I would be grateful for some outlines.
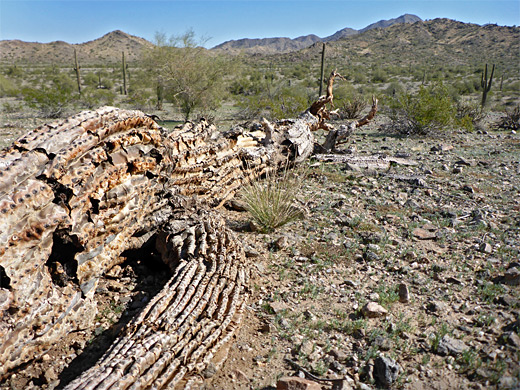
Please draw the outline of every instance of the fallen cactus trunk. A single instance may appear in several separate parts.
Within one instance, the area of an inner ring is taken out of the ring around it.
[[[197,124],[188,123],[168,133],[142,112],[105,107],[96,111],[85,112],[60,122],[37,128],[0,153],[0,375],[3,379],[16,367],[42,356],[48,348],[69,333],[92,325],[96,312],[94,297],[99,278],[125,259],[122,253],[155,239],[173,273],[171,281],[128,327],[102,360],[70,387],[105,388],[107,382],[114,381],[115,388],[144,388],[152,381],[159,388],[181,380],[185,374],[198,372],[224,344],[238,324],[246,297],[245,259],[233,237],[216,215],[196,216],[192,211],[215,208],[233,195],[240,185],[287,160],[298,161],[309,155],[313,144],[312,134],[302,121],[277,125],[269,130],[269,136],[260,128],[252,132],[239,128],[222,135],[204,120]]]

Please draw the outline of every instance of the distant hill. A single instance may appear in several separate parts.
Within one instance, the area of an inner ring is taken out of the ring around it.
[[[235,54],[239,52],[243,52],[251,54],[264,54],[283,53],[300,50],[308,47],[317,42],[330,42],[339,40],[371,29],[384,28],[400,23],[413,23],[423,20],[416,15],[406,14],[397,18],[386,20],[381,20],[366,27],[358,31],[348,27],[342,29],[327,37],[321,38],[315,35],[307,35],[292,39],[291,38],[281,37],[257,39],[251,39],[247,38],[227,41],[214,47],[213,50],[223,51]]]
[[[138,59],[143,49],[149,47],[153,47],[152,43],[142,38],[128,34],[119,30],[116,30],[105,35],[100,38],[80,44],[71,44],[61,41],[57,41],[48,43],[26,42],[18,40],[4,40],[0,41],[0,63],[43,63],[47,64],[52,63],[60,64],[65,63],[72,63],[74,56],[74,49],[76,49],[79,62],[87,64],[98,63],[106,64],[120,62],[123,50],[125,53],[125,58],[129,61],[133,61]]]
[[[475,66],[475,72],[486,64],[496,64],[498,69],[509,76],[520,76],[520,28],[490,24],[484,26],[441,18],[410,24],[397,23],[384,29],[371,29],[344,39],[330,42],[327,48],[327,61],[331,64],[344,64],[347,57],[349,66],[364,66],[375,63],[391,66],[407,67],[413,73],[413,65],[428,66],[432,72],[445,70],[447,64],[451,66]],[[307,61],[318,64],[321,54],[321,44],[314,44],[313,46],[294,52],[276,55],[278,61],[292,63]]]

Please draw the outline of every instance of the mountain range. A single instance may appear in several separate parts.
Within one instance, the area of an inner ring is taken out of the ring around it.
[[[397,18],[386,20],[381,20],[366,27],[360,30],[356,30],[348,27],[344,28],[329,36],[321,38],[313,34],[298,37],[293,39],[284,37],[254,39],[246,38],[227,41],[214,47],[213,50],[217,50],[232,53],[243,52],[251,54],[266,54],[283,53],[300,50],[310,46],[318,42],[328,42],[335,41],[376,28],[384,28],[401,23],[409,23],[422,22],[421,18],[415,15],[405,14]]]
[[[406,14],[394,19],[384,20],[372,24],[358,31],[347,27],[327,37],[321,38],[315,35],[308,35],[292,39],[284,38],[242,39],[225,42],[210,49],[212,52],[230,54],[245,53],[249,55],[277,55],[281,61],[297,62],[311,59],[316,62],[321,52],[321,42],[328,42],[327,58],[363,58],[362,62],[375,60],[382,61],[414,63],[425,62],[452,63],[480,63],[484,61],[500,64],[517,74],[520,49],[520,27],[489,25],[482,26],[475,24],[458,22],[450,19],[436,19],[423,21],[417,16]],[[123,50],[128,62],[138,61],[143,51],[153,47],[152,43],[144,39],[116,30],[94,40],[79,44],[71,44],[61,41],[47,43],[25,42],[18,40],[0,40],[0,64],[8,65],[13,64],[45,65],[52,64],[73,66],[75,49],[81,65],[99,65],[120,64]]]

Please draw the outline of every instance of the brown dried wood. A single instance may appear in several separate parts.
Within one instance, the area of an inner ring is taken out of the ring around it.
[[[167,248],[164,257],[176,274],[170,283],[180,283],[178,288],[171,285],[160,294],[169,294],[174,301],[160,298],[145,309],[152,317],[140,317],[113,347],[103,361],[85,375],[106,376],[107,382],[117,378],[117,385],[137,388],[151,376],[157,388],[180,380],[187,374],[199,371],[225,342],[236,326],[245,297],[243,258],[222,223],[212,222],[198,228],[184,217],[195,206],[201,209],[220,205],[235,193],[242,183],[287,161],[301,161],[312,152],[313,136],[303,119],[260,125],[251,130],[237,127],[222,136],[206,121],[195,124],[189,122],[168,133],[142,112],[105,107],[37,128],[0,153],[0,379],[22,364],[42,356],[51,345],[70,332],[88,327],[96,315],[95,291],[99,278],[124,259],[121,255],[125,250],[138,247],[156,235],[158,247]],[[174,235],[160,240],[175,224],[189,230],[184,241]],[[151,344],[132,350],[137,362],[127,353],[148,330]],[[217,260],[201,255],[210,246]],[[182,257],[185,250],[194,254],[194,259]],[[193,270],[194,274],[179,275],[184,268]],[[169,335],[172,328],[176,336]]]

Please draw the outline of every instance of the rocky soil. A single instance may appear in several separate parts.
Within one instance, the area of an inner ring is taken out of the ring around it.
[[[317,378],[339,378],[343,381],[305,381],[308,389],[356,388],[437,389],[512,389],[520,387],[520,135],[491,129],[499,115],[489,116],[480,130],[471,133],[459,132],[427,137],[403,137],[381,132],[385,117],[380,114],[374,123],[358,131],[344,147],[364,157],[375,154],[400,157],[417,165],[393,164],[388,171],[359,169],[344,163],[327,163],[311,160],[301,172],[303,185],[298,201],[306,210],[306,218],[280,228],[270,235],[251,231],[249,213],[236,210],[236,204],[222,211],[244,245],[252,268],[251,299],[242,328],[231,344],[228,359],[219,372],[206,368],[204,389],[275,389],[281,377],[310,374]],[[149,299],[167,279],[167,272],[154,259],[153,248],[128,255],[127,262],[113,269],[99,286],[99,315],[92,327],[73,334],[37,361],[21,368],[0,384],[0,389],[59,388],[98,358],[117,332]],[[3,133],[21,130],[21,126],[9,120],[9,128],[0,128]]]

